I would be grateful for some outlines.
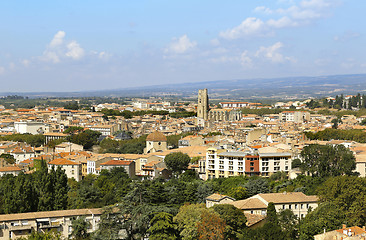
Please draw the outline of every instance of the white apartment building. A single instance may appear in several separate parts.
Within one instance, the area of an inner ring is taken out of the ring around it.
[[[280,118],[279,116],[280,121],[285,122],[291,122],[298,123],[309,122],[310,120],[310,113],[305,111],[284,111],[279,114]]]
[[[291,169],[292,157],[291,153],[283,152],[250,154],[245,152],[234,151],[230,152],[223,149],[208,148],[206,154],[206,160],[205,164],[206,170],[206,179],[221,178],[242,175],[247,175],[251,176],[255,175],[268,176],[280,171],[288,172]]]
[[[287,172],[291,169],[292,157],[291,153],[288,153],[285,152],[281,153],[259,153],[259,163],[261,176],[269,176],[274,173],[281,171]]]
[[[27,133],[34,134],[41,134],[49,132],[49,125],[45,123],[41,122],[28,121],[24,122],[14,122],[14,128],[17,133],[23,134]]]
[[[52,230],[60,234],[63,238],[67,239],[72,231],[72,219],[83,216],[89,224],[89,226],[86,232],[91,233],[98,229],[98,225],[100,221],[100,217],[102,213],[102,209],[74,209],[70,210],[39,212],[34,212],[0,215],[0,238],[5,240],[26,237],[32,233],[30,232],[47,232]]]
[[[48,164],[48,168],[51,169],[53,168],[51,167],[55,167],[55,170],[57,167],[61,167],[62,170],[65,170],[65,174],[66,174],[68,178],[73,178],[77,181],[80,181],[82,176],[82,169],[81,164],[77,163],[76,162],[61,158],[60,158],[52,160]]]

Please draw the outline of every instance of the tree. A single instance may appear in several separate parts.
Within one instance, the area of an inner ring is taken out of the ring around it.
[[[283,239],[283,233],[279,224],[278,217],[276,211],[275,206],[273,202],[270,202],[267,207],[267,221],[261,230],[262,230],[262,233],[263,239],[270,240],[274,240]]]
[[[65,170],[62,170],[59,166],[56,170],[55,174],[54,197],[54,210],[65,210],[67,209],[68,201],[68,192],[69,188],[67,182],[68,184],[68,179],[66,173],[65,175]]]
[[[123,224],[124,218],[120,211],[116,211],[116,209],[112,207],[105,207],[103,210],[100,220],[98,229],[95,233],[93,237],[96,240],[115,240],[120,239],[120,237],[119,233],[123,228]]]
[[[249,196],[252,196],[261,193],[268,193],[269,191],[269,186],[267,180],[263,178],[250,178],[248,182],[245,185],[245,187],[247,191]]]
[[[52,231],[47,232],[43,233],[38,232],[34,231],[27,237],[22,237],[18,239],[23,240],[61,240],[62,238],[60,234],[61,233],[59,233]]]
[[[310,144],[312,145],[305,146],[301,153],[303,163],[301,166],[302,170],[314,176],[318,176],[322,178],[329,176],[349,175],[353,175],[353,171],[356,167],[355,158],[351,150],[342,145],[326,145]]]
[[[284,239],[293,240],[291,239],[296,239],[298,235],[298,221],[296,217],[293,212],[289,209],[286,209],[279,212],[278,217],[279,224],[284,234]]]
[[[154,240],[158,240],[162,239],[173,240],[177,239],[175,225],[173,221],[173,215],[168,213],[163,212],[159,212],[154,215],[150,222],[151,226],[149,229],[150,234],[149,239]]]
[[[248,196],[248,194],[246,188],[242,186],[236,186],[238,187],[231,188],[228,192],[227,194],[231,197],[237,200],[241,200],[247,198]]]
[[[186,154],[184,154],[181,152],[173,152],[175,153],[170,153],[165,157],[164,162],[165,162],[168,169],[175,173],[179,173],[187,169],[190,161],[190,157]]]
[[[318,192],[321,202],[328,202],[333,204],[337,210],[341,211],[345,214],[345,218],[341,218],[349,225],[366,225],[366,179],[354,176],[339,176],[327,179],[319,188]]]
[[[199,235],[198,234],[197,224],[201,221],[202,214],[205,212],[212,212],[215,210],[211,209],[207,209],[205,205],[206,204],[186,204],[181,207],[180,208],[178,214],[174,217],[174,221],[177,222],[177,228],[179,232],[180,236],[183,240],[191,240],[198,239]]]
[[[336,118],[334,118],[331,122],[333,123],[332,127],[333,129],[337,129],[338,127],[339,120]]]
[[[291,164],[291,168],[294,169],[295,168],[299,168],[301,165],[302,164],[300,159],[297,158],[293,160]]]
[[[299,231],[300,233],[299,239],[304,240],[312,240],[314,235],[324,232],[324,230],[329,231],[339,229],[344,222],[345,224],[345,217],[344,212],[331,202],[325,202],[327,203],[322,203],[313,211],[307,214],[305,218],[300,221]]]
[[[220,218],[223,219],[226,224],[225,231],[225,239],[237,239],[239,235],[239,234],[243,233],[246,229],[246,224],[247,220],[243,212],[239,209],[232,205],[228,204],[217,204],[213,206],[214,211],[219,214]]]
[[[224,220],[219,217],[217,213],[213,212],[206,211],[201,214],[201,219],[197,224],[198,239],[203,240],[220,240],[225,239],[225,229],[226,225]]]
[[[2,158],[9,164],[14,164],[16,161],[13,155],[4,153],[3,152],[0,156],[0,158]]]
[[[72,231],[70,235],[72,239],[80,240],[84,240],[89,239],[89,234],[87,231],[88,228],[90,224],[85,218],[86,217],[79,217],[77,218],[72,220]]]

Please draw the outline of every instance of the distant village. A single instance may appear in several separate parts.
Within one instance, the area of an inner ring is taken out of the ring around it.
[[[10,109],[0,106],[0,137],[7,137],[18,134],[43,135],[44,142],[38,146],[22,141],[0,140],[0,176],[26,174],[31,174],[38,171],[39,161],[45,161],[49,170],[60,167],[69,178],[79,182],[91,174],[98,176],[104,170],[122,167],[131,179],[147,180],[162,179],[168,181],[174,177],[174,173],[167,165],[164,159],[167,155],[180,152],[189,156],[191,160],[187,169],[194,171],[202,181],[242,176],[268,178],[279,173],[284,173],[289,180],[294,180],[300,175],[308,175],[293,162],[302,162],[302,150],[307,146],[314,144],[328,146],[342,145],[353,153],[355,160],[355,167],[353,171],[360,177],[366,177],[366,144],[352,140],[331,139],[327,140],[310,139],[306,133],[315,133],[334,128],[341,130],[356,130],[365,131],[366,127],[362,123],[366,119],[366,115],[356,116],[348,113],[339,118],[333,114],[317,113],[321,108],[309,108],[312,99],[289,102],[276,102],[272,106],[254,102],[220,102],[216,105],[210,104],[208,89],[201,89],[198,93],[197,102],[180,102],[174,103],[162,100],[151,102],[146,99],[136,99],[129,105],[110,103],[97,104],[89,110],[73,110],[57,107],[38,106],[28,109]],[[260,228],[266,223],[267,207],[272,202],[277,212],[288,209],[299,219],[305,218],[308,213],[318,207],[319,199],[318,195],[307,195],[300,191],[289,192],[258,193],[248,198],[238,200],[225,194],[215,193],[205,197],[206,208],[219,204],[230,204],[241,210],[246,216],[248,228]],[[103,211],[99,208],[4,214],[0,216],[0,239],[15,239],[29,235],[33,231],[43,231],[55,229],[65,237],[70,236],[72,217],[84,216],[90,223],[89,232],[96,231]],[[98,132],[98,142],[108,139],[116,141],[126,141],[145,136],[143,153],[107,153],[97,144],[87,149],[81,144],[70,141],[68,137],[75,133],[66,130],[74,128],[80,131],[89,130]],[[314,233],[315,239],[366,239],[366,228],[354,226],[344,226],[336,230]],[[105,109],[121,112],[147,111],[145,115],[126,117],[122,115],[106,116]],[[166,114],[162,115],[154,114],[148,111],[175,113],[184,112],[194,112],[195,116],[174,118]],[[246,113],[245,109],[283,109],[279,113],[261,114]],[[169,145],[168,138],[175,135],[180,135],[177,146]],[[344,109],[352,108],[347,100],[355,96],[345,96],[342,100],[345,104]],[[334,97],[328,97],[327,102],[336,101]],[[358,110],[356,102],[351,110]]]

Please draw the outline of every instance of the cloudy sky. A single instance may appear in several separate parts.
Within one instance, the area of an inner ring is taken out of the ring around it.
[[[366,50],[365,43],[366,1],[358,0],[215,0],[186,0],[182,1],[156,0],[122,1],[118,0],[100,1],[95,0],[83,1],[68,0],[40,1],[40,0],[0,1],[0,75],[1,91],[71,91],[109,89],[169,83],[296,76],[310,76],[359,73],[366,73]]]

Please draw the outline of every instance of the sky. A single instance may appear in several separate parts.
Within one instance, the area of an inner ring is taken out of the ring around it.
[[[64,0],[41,1],[37,0],[0,1],[0,92],[83,91],[113,89],[153,85],[223,80],[285,77],[294,76],[319,76],[328,75],[366,73],[366,52],[365,43],[366,1],[354,0],[219,0],[186,0],[182,1],[158,0],[123,1],[117,0],[90,0],[86,1]]]

